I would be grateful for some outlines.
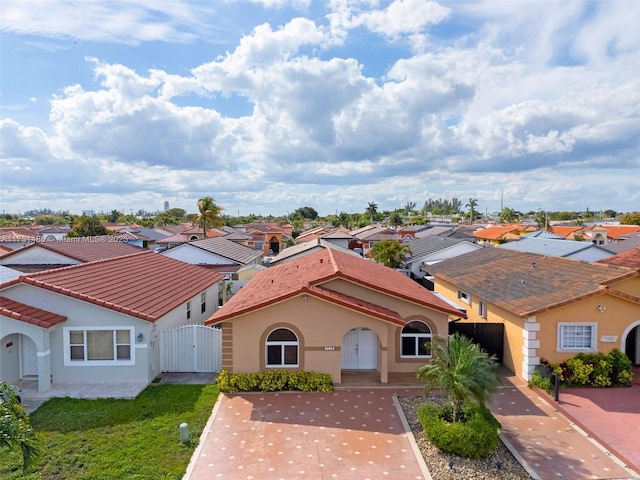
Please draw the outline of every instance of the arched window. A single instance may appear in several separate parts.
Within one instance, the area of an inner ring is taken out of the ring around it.
[[[266,367],[271,368],[293,368],[298,367],[298,358],[299,342],[295,333],[289,329],[283,328],[278,328],[269,334],[266,341]]]
[[[403,327],[401,334],[401,357],[406,358],[432,358],[431,345],[431,340],[432,336],[430,327],[425,323],[421,321],[412,321]]]

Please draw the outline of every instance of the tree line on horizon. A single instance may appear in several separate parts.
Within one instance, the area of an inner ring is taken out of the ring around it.
[[[350,229],[360,228],[373,223],[382,223],[394,227],[405,225],[424,225],[435,219],[447,218],[454,223],[469,223],[485,219],[477,199],[469,198],[466,203],[457,198],[427,199],[419,210],[415,202],[408,202],[402,207],[392,210],[380,210],[374,201],[368,202],[364,210],[358,213],[342,212],[321,217],[312,206],[304,206],[280,216],[251,214],[243,216],[226,215],[222,206],[218,205],[213,197],[206,196],[199,199],[196,206],[197,212],[189,213],[183,208],[172,208],[165,211],[152,213],[141,210],[127,214],[116,209],[91,215],[74,215],[65,210],[55,211],[47,208],[30,210],[21,215],[3,213],[0,217],[0,226],[5,227],[35,224],[40,225],[70,225],[73,236],[102,235],[108,234],[105,224],[135,224],[151,228],[159,226],[174,225],[187,222],[202,227],[206,235],[207,229],[261,222],[292,224],[297,234],[310,224],[340,226]],[[620,213],[610,209],[597,212],[587,211],[536,211],[522,212],[505,206],[495,220],[501,223],[515,223],[527,220],[537,223],[541,229],[553,221],[567,221],[577,225],[587,222],[614,218],[622,224],[640,225],[640,212]]]

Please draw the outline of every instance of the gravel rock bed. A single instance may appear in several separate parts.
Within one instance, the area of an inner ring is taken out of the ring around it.
[[[418,406],[426,400],[424,396],[398,397],[399,402],[413,434],[418,447],[424,458],[433,480],[529,480],[530,478],[526,471],[513,456],[504,444],[500,443],[497,449],[487,457],[475,460],[463,458],[453,454],[442,452],[427,441],[417,416]],[[453,462],[452,467],[448,466]]]

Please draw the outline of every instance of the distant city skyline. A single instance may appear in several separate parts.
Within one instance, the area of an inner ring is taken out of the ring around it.
[[[526,1],[433,2],[428,0],[332,1],[294,0],[240,0],[232,2],[111,0],[2,0],[1,11],[0,181],[2,210],[16,213],[39,208],[74,211],[162,211],[164,202],[194,213],[198,198],[211,195],[228,215],[285,215],[301,206],[312,206],[321,214],[362,212],[371,201],[384,211],[439,198],[477,199],[481,211],[498,211],[501,204],[522,211],[640,210],[640,28],[640,2],[590,1]]]

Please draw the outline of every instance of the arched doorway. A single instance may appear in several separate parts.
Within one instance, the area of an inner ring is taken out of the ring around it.
[[[277,237],[276,236],[272,236],[269,241],[269,253],[275,255],[277,255],[280,251],[280,243]]]
[[[631,326],[629,330],[626,333],[626,338],[623,338],[624,346],[624,353],[628,356],[632,363],[637,365],[640,364],[640,321],[635,326]]]
[[[18,333],[14,333],[5,336],[0,341],[2,348],[0,352],[0,380],[12,383],[25,379],[38,379],[38,370],[37,347],[34,341],[26,335]]]
[[[342,339],[341,350],[341,370],[376,370],[378,366],[378,338],[376,332],[367,328],[354,328],[346,333]]]

